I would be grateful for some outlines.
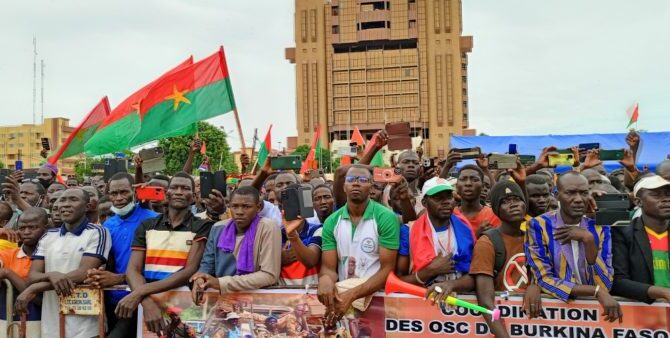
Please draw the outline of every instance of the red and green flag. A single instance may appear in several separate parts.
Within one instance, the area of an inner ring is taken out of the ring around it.
[[[355,128],[351,137],[351,138],[350,142],[355,143],[358,145],[363,146],[365,145],[365,140],[362,135],[358,127],[355,127]]]
[[[139,106],[142,99],[154,85],[163,78],[180,70],[187,68],[193,64],[193,57],[189,58],[150,83],[138,90],[116,106],[102,123],[95,134],[86,143],[85,150],[88,155],[101,155],[129,149],[133,138],[138,133],[140,126],[140,117],[138,113]]]
[[[86,143],[95,133],[111,110],[107,96],[104,96],[99,102],[86,116],[76,128],[72,132],[65,141],[48,159],[48,163],[54,164],[61,158],[65,158],[77,155],[84,152]]]
[[[130,144],[137,145],[163,138],[179,135],[183,132],[191,133],[196,131],[186,131],[185,126],[195,125],[196,122],[227,113],[235,109],[235,102],[223,48],[222,46],[216,53],[190,66],[167,75],[155,82],[140,102],[139,113],[141,124],[139,131],[133,138]]]
[[[270,125],[264,140],[260,145],[260,147],[258,153],[257,164],[262,167],[270,153],[272,148],[271,143],[271,133],[272,125]]]
[[[630,128],[634,123],[637,123],[639,115],[639,107],[638,103],[635,103],[634,105],[627,110],[627,113],[629,120],[628,124],[626,128]]]
[[[300,170],[300,174],[304,174],[307,170],[312,169],[316,169],[315,163],[316,159],[316,152],[319,147],[320,149],[320,143],[319,139],[320,135],[320,127],[317,127],[314,137],[312,141],[311,147],[305,160],[302,165]]]

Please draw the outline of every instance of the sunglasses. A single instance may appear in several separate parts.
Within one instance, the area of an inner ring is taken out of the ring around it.
[[[345,176],[345,182],[348,183],[352,183],[357,182],[363,184],[371,183],[369,182],[371,181],[370,177],[366,176]]]

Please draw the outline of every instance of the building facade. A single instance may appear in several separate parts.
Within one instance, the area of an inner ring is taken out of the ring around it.
[[[40,156],[40,152],[42,148],[41,138],[49,138],[52,149],[53,150],[59,145],[63,143],[74,129],[69,126],[69,119],[63,118],[45,118],[43,124],[36,125],[30,124],[25,124],[17,126],[0,126],[0,160],[4,163],[6,168],[14,170],[16,161],[20,159],[22,160],[24,168],[37,168],[45,159]],[[58,165],[62,175],[74,174],[74,167],[76,160],[74,157],[58,161]]]
[[[446,154],[450,135],[474,134],[469,128],[467,82],[468,53],[472,50],[473,40],[471,36],[462,36],[461,0],[295,0],[295,47],[287,48],[285,58],[296,65],[297,127],[299,144],[308,144],[318,124],[323,129],[321,143],[349,139],[351,130],[357,126],[367,138],[390,122],[410,122],[413,136],[423,136],[425,150],[432,156]]]

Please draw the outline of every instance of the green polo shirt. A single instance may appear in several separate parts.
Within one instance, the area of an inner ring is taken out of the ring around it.
[[[400,225],[397,217],[391,210],[376,202],[370,199],[361,220],[359,221],[359,225],[363,222],[372,222],[377,230],[379,246],[396,251],[399,247],[399,239]],[[323,241],[322,246],[322,251],[337,250],[337,242],[345,240],[351,241],[355,232],[356,226],[352,222],[348,211],[347,204],[345,205],[329,216],[324,223],[322,237]],[[351,227],[351,238],[338,238],[335,234],[337,228],[342,226]]]

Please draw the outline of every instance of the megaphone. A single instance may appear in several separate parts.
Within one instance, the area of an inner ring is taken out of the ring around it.
[[[422,298],[426,298],[426,288],[403,281],[396,276],[392,271],[387,278],[385,286],[385,292],[387,295],[393,293],[403,293]],[[463,307],[483,314],[487,314],[491,315],[493,320],[499,320],[502,312],[498,309],[490,310],[483,307],[451,296],[447,296],[446,303],[453,306]],[[437,291],[439,287],[436,287],[436,292],[442,292],[441,290]]]
[[[411,295],[422,298],[425,298],[426,292],[426,288],[403,281],[396,276],[395,273],[391,272],[387,279],[384,290],[387,295],[393,293],[403,293]]]

